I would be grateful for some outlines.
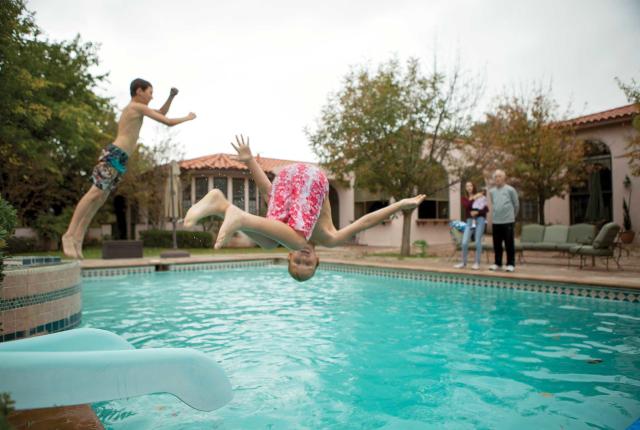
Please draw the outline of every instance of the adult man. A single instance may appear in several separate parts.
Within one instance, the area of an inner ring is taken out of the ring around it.
[[[147,81],[139,78],[132,81],[130,85],[131,102],[123,109],[118,125],[117,137],[113,143],[103,150],[99,160],[92,173],[92,178],[93,185],[81,199],[76,207],[67,231],[62,238],[63,251],[66,256],[72,258],[82,258],[82,244],[87,227],[98,210],[105,202],[110,192],[120,181],[126,170],[126,165],[130,154],[134,150],[138,140],[140,130],[145,116],[168,126],[172,126],[197,118],[193,112],[184,117],[171,119],[165,116],[169,109],[174,98],[179,92],[175,87],[171,89],[169,97],[160,109],[153,109],[148,106],[153,97],[153,86]]]
[[[506,272],[513,272],[515,269],[515,257],[514,234],[515,218],[519,210],[519,201],[517,193],[514,188],[506,184],[506,175],[504,171],[499,169],[494,172],[493,178],[495,186],[489,190],[490,200],[492,204],[492,226],[494,253],[495,257],[494,264],[488,268],[493,271],[502,270],[503,241],[505,245],[507,257],[507,261]]]

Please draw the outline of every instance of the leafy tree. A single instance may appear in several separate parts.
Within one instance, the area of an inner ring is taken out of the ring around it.
[[[629,165],[633,176],[640,176],[640,115],[635,115],[632,121],[632,125],[638,132],[635,136],[629,139],[626,147],[627,153],[624,155],[629,158]],[[640,83],[633,78],[630,83],[626,84],[617,79],[618,84],[625,94],[629,102],[635,104],[640,108]]]
[[[6,246],[8,237],[12,235],[17,221],[15,209],[5,200],[0,195],[0,285],[4,277],[3,273],[4,267],[3,258],[4,260],[4,253],[3,251]]]
[[[132,239],[131,227],[133,220],[133,207],[145,211],[150,224],[156,228],[164,228],[164,200],[166,183],[169,172],[169,164],[172,159],[180,159],[184,157],[182,149],[176,139],[176,134],[168,130],[157,128],[153,146],[148,146],[144,144],[139,144],[131,156],[127,166],[127,172],[115,192],[114,196],[120,195],[126,198],[126,208],[127,238]]]
[[[101,147],[113,139],[115,130],[115,112],[110,100],[95,94],[94,89],[106,80],[106,76],[93,73],[94,67],[98,64],[97,49],[94,44],[81,42],[79,36],[69,41],[54,42],[44,38],[34,19],[33,13],[28,11],[23,0],[3,0],[0,10],[0,110],[0,158],[3,163],[0,173],[0,193],[15,206],[22,223],[31,224],[40,213],[51,211],[58,215],[65,206],[75,204],[87,187],[88,179]]]
[[[470,80],[464,80],[458,68],[449,77],[435,69],[431,73],[423,74],[418,59],[410,58],[403,68],[396,58],[382,64],[374,72],[365,66],[353,69],[344,79],[343,86],[336,94],[330,95],[323,109],[315,131],[306,130],[311,146],[323,165],[340,180],[345,181],[355,177],[355,187],[362,188],[398,199],[421,193],[433,194],[446,178],[445,168],[455,164],[456,152],[471,125],[470,113],[476,102],[480,87]],[[403,227],[401,255],[410,255],[410,221],[413,210],[403,211]]]
[[[554,196],[563,196],[571,185],[582,180],[584,176],[583,162],[584,154],[583,143],[575,138],[574,131],[569,122],[562,121],[557,112],[558,106],[548,93],[539,88],[535,88],[531,97],[509,95],[498,97],[496,106],[491,112],[486,114],[486,120],[474,127],[474,142],[482,146],[480,150],[490,153],[495,163],[493,167],[501,167],[515,183],[520,193],[527,197],[535,198],[538,204],[539,223],[545,224],[544,209],[545,201]]]

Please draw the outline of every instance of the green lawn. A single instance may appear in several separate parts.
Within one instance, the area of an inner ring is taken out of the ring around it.
[[[238,254],[273,253],[285,253],[289,251],[282,247],[270,250],[255,247],[253,248],[224,248],[219,250],[215,250],[210,248],[196,248],[180,249],[187,251],[192,255],[215,255]],[[102,259],[102,251],[101,247],[87,247],[83,249],[83,254],[85,259]],[[165,248],[145,247],[143,250],[144,257],[159,257],[163,251],[171,250],[171,248]],[[61,251],[50,251],[48,252],[28,252],[13,255],[46,256],[58,256],[65,259]]]

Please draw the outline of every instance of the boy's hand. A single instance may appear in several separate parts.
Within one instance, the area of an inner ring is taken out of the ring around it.
[[[243,134],[239,136],[241,137],[235,136],[236,144],[232,142],[231,144],[238,154],[237,159],[245,163],[249,161],[253,158],[250,148],[249,143],[249,137],[248,137],[245,145]]]
[[[187,115],[188,120],[192,120],[196,118],[197,117],[195,113],[191,112]]]
[[[172,87],[170,91],[170,95],[171,97],[175,97],[179,92],[178,88]]]

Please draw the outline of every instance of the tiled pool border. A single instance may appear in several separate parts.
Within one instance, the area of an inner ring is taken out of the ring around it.
[[[635,302],[640,302],[640,292],[632,289],[553,281],[496,277],[450,273],[443,273],[403,268],[379,267],[367,266],[347,263],[323,262],[319,268],[344,273],[351,273],[390,278],[435,282],[449,284],[471,285],[507,289],[512,289],[550,294],[589,297],[599,299]],[[270,259],[193,263],[169,263],[161,270],[174,271],[221,270],[244,268],[266,267],[285,264],[286,260],[281,258],[268,258]],[[140,266],[136,267],[103,268],[97,269],[82,269],[82,277],[87,278],[126,275],[147,274],[156,272],[156,266]]]
[[[542,293],[562,295],[569,295],[619,301],[640,302],[640,292],[630,289],[551,281],[511,278],[503,278],[452,273],[442,273],[408,269],[384,268],[335,263],[321,263],[320,268],[346,273],[364,274],[370,276],[425,281],[449,284],[459,284],[508,289],[514,289]]]
[[[47,333],[51,333],[75,327],[80,324],[82,312],[81,291],[81,271],[79,262],[66,262],[55,264],[29,265],[6,271],[4,278],[0,286],[0,342],[15,340]]]

